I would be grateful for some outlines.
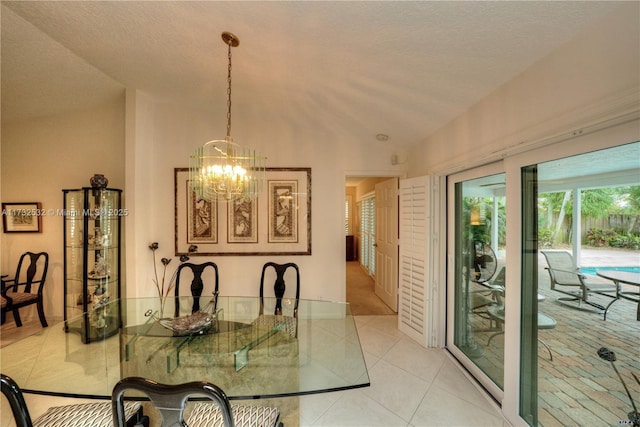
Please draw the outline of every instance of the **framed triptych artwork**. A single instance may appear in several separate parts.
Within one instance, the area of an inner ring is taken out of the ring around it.
[[[175,211],[175,255],[187,254],[191,256],[234,255],[311,255],[311,168],[267,168],[264,188],[257,198],[243,198],[231,200],[215,200],[209,201],[199,198],[189,185],[189,168],[175,168],[174,173]]]

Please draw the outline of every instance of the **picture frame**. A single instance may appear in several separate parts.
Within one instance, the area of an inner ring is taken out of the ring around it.
[[[204,235],[192,232],[198,228],[188,222],[194,220],[199,205],[192,204],[199,202],[189,184],[189,168],[174,168],[174,203],[175,255],[204,256],[298,255],[311,255],[311,168],[283,167],[281,168],[266,168],[266,178],[263,190],[255,199],[230,201],[222,200],[214,201],[210,207],[212,230]],[[285,216],[283,208],[288,209],[289,214]]]
[[[252,200],[248,198],[241,198],[227,202],[228,211],[227,218],[227,223],[228,227],[227,232],[227,243],[258,243],[258,225],[257,220],[258,216],[257,207],[258,204],[256,200]]]
[[[191,244],[212,243],[217,243],[218,239],[217,231],[218,227],[217,223],[218,217],[217,213],[218,205],[216,200],[211,201],[207,201],[197,197],[196,193],[192,191],[188,191],[188,183],[187,181],[185,192],[187,195],[187,224],[188,228],[187,243]]]
[[[268,243],[281,242],[298,242],[298,181],[292,181],[270,180],[268,183],[268,210],[269,214],[268,227]]]
[[[11,203],[3,203],[2,205],[3,229],[4,233],[21,232],[31,232],[40,233],[42,230],[42,215],[41,203],[37,202]]]

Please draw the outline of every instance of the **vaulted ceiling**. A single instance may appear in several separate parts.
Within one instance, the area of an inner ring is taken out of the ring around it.
[[[282,126],[311,130],[332,127],[348,138],[375,142],[376,133],[388,134],[390,143],[407,148],[421,141],[499,87],[615,9],[619,2],[476,1],[274,2],[178,1],[2,1],[1,32],[2,123],[95,106],[121,99],[124,88],[134,88],[164,99],[223,115],[226,109],[227,47],[219,36],[224,30],[238,35],[241,45],[233,50],[233,114],[238,120],[265,127],[265,133]]]

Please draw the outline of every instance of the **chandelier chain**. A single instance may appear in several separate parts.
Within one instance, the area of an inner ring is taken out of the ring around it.
[[[261,191],[266,178],[265,157],[252,149],[236,144],[231,137],[232,79],[232,59],[231,48],[239,46],[239,39],[230,32],[222,32],[222,40],[228,45],[227,106],[227,134],[224,140],[217,139],[206,142],[202,147],[197,148],[190,157],[189,178],[191,188],[198,197],[207,201],[220,200],[230,201],[244,199],[255,199]]]
[[[227,104],[228,109],[227,112],[227,137],[230,137],[231,133],[231,92],[232,76],[231,78],[232,65],[231,42],[228,45],[228,74],[227,78],[228,86],[227,93],[228,97]]]

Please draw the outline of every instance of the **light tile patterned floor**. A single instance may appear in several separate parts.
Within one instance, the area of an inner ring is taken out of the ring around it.
[[[384,426],[388,427],[401,426],[507,426],[495,404],[484,396],[444,350],[423,348],[397,330],[397,316],[357,316],[356,321],[371,380],[371,387],[346,391],[300,397],[300,413],[299,426],[334,426]],[[74,402],[78,400],[26,394],[26,398],[31,414],[35,418],[49,407]],[[15,334],[27,334],[38,330],[40,326],[37,320],[25,322],[25,327],[18,330],[9,323],[2,326],[2,340],[5,344]],[[2,399],[0,427],[13,426],[6,402]],[[287,420],[286,427],[294,427],[295,421]]]
[[[508,426],[493,401],[488,400],[456,364],[446,351],[438,349],[427,349],[420,346],[397,330],[397,316],[356,316],[356,322],[370,377],[371,387],[341,392],[302,397],[300,401],[300,425],[305,426],[472,426]]]
[[[371,387],[348,391],[300,397],[300,425],[305,427],[358,426],[507,426],[496,405],[483,394],[445,350],[422,348],[397,330],[397,316],[357,316],[356,321],[371,380]],[[539,310],[557,319],[556,329],[539,332],[541,336],[551,347],[554,355],[553,363],[542,350],[539,360],[539,418],[541,426],[595,426],[618,425],[630,410],[630,403],[611,366],[596,356],[597,349],[604,345],[614,350],[619,358],[616,364],[636,400],[640,393],[640,387],[631,376],[631,371],[640,374],[640,322],[635,320],[636,304],[629,301],[617,301],[604,321],[601,316],[564,307],[555,301],[559,294],[550,290],[543,262],[541,262],[540,291],[546,297]],[[583,251],[583,265],[623,265],[622,255],[638,263],[638,253],[600,252]],[[45,411],[47,407],[65,403],[65,399],[27,395],[27,402],[35,416]],[[2,326],[1,340],[3,344],[14,337],[41,328],[36,318],[19,331],[9,322]],[[503,338],[498,336],[490,342],[494,354],[502,356]],[[3,401],[0,426],[10,426],[9,413]],[[500,363],[497,359],[486,363]],[[290,427],[296,422],[285,425]]]

